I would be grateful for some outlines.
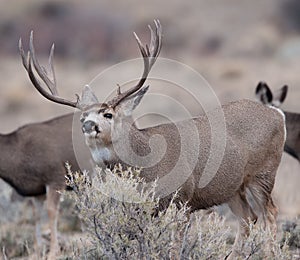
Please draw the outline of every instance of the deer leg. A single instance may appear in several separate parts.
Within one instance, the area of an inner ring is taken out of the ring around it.
[[[244,190],[240,190],[228,203],[228,205],[233,213],[238,219],[239,224],[238,233],[237,233],[233,247],[232,253],[230,255],[228,259],[235,259],[240,255],[241,251],[243,248],[243,243],[245,239],[249,234],[250,230],[249,229],[249,225],[250,221],[255,222],[256,222],[257,218],[256,214],[253,211],[246,198]]]
[[[43,209],[44,197],[45,196],[37,196],[32,198],[33,208],[33,214],[35,221],[35,244],[34,242],[35,253],[37,257],[38,260],[41,254],[42,243],[41,226],[41,213]]]
[[[270,227],[270,231],[276,234],[277,227],[276,224],[276,219],[278,214],[278,210],[272,199],[271,193],[274,185],[277,167],[275,170],[273,165],[267,165],[264,171],[256,175],[254,181],[250,183],[248,188],[259,207],[262,212],[265,225],[265,229]]]
[[[266,206],[267,210],[267,219],[268,225],[270,229],[270,231],[274,239],[276,236],[277,230],[277,226],[276,221],[278,213],[278,209],[276,205],[274,203],[271,196],[268,199]]]
[[[47,208],[50,225],[51,235],[50,246],[50,250],[48,258],[49,260],[56,259],[56,255],[58,252],[57,228],[57,220],[59,208],[59,203],[60,195],[57,191],[57,190],[50,187],[47,187]]]
[[[261,211],[264,222],[264,227],[269,233],[270,237],[265,242],[266,246],[265,247],[265,252],[267,256],[273,255],[274,253],[272,247],[273,242],[276,237],[277,227],[276,220],[278,213],[278,209],[274,203],[272,199],[271,194],[273,187],[275,176],[274,172],[275,172],[273,168],[271,169],[264,172],[266,173],[262,173],[255,178],[256,182],[249,185],[249,189],[251,193],[259,207]]]
[[[276,237],[277,229],[277,225],[276,221],[278,213],[278,209],[274,203],[270,194],[267,195],[264,201],[264,210],[263,214],[265,219],[265,228],[269,237],[266,241],[266,246],[264,251],[265,251],[266,256],[270,256],[274,257],[273,242],[275,241]]]

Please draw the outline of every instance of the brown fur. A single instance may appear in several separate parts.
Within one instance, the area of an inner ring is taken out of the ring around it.
[[[256,221],[257,215],[261,215],[266,225],[276,233],[276,223],[277,209],[273,202],[271,195],[275,180],[276,172],[280,162],[284,144],[285,123],[282,114],[274,109],[270,108],[249,100],[241,100],[222,106],[226,124],[226,147],[222,162],[215,176],[208,185],[200,189],[198,185],[204,168],[207,162],[210,150],[211,141],[210,126],[207,116],[192,119],[197,128],[200,141],[198,160],[195,168],[192,173],[180,187],[178,199],[182,202],[188,202],[191,211],[208,208],[212,206],[227,203],[239,220],[240,230],[236,238],[236,246],[239,240],[249,233],[248,220]],[[114,118],[114,121],[122,121],[122,126],[130,125],[130,136],[132,152],[145,157],[150,151],[149,138],[156,134],[163,136],[167,144],[167,150],[161,161],[152,167],[142,169],[141,176],[148,182],[153,181],[157,178],[161,179],[166,174],[171,171],[178,160],[180,151],[180,138],[177,127],[182,126],[187,135],[192,134],[190,129],[185,127],[190,121],[184,121],[174,124],[170,123],[144,129],[137,129],[130,118]],[[128,161],[132,155],[129,151],[121,148],[126,146],[123,142],[127,133],[121,133],[116,142],[120,143],[116,146],[108,145],[99,138],[94,140],[99,149],[105,147],[110,150],[111,156],[109,160],[96,160],[97,163],[109,166],[119,163],[124,164],[117,154],[125,155]],[[191,149],[182,149],[186,164],[182,169],[189,166],[189,161],[192,156]],[[169,181],[169,185],[173,185],[182,181],[181,176],[175,175]],[[257,205],[255,207],[249,203],[246,197],[246,191],[250,194]],[[161,199],[161,210],[168,204],[170,196]],[[105,119],[100,114],[98,120],[94,122],[100,126]],[[158,193],[165,187],[158,185]],[[122,150],[115,152],[114,147],[118,147]],[[92,154],[97,152],[90,146]],[[140,166],[137,160],[133,166]],[[258,213],[254,213],[254,209],[259,209]],[[153,152],[161,147],[154,147]]]
[[[66,171],[64,163],[68,161],[74,168],[74,170],[79,170],[73,149],[72,136],[72,126],[73,114],[69,114],[41,123],[31,124],[24,126],[9,134],[5,135],[0,135],[0,177],[9,184],[21,195],[36,198],[37,202],[33,205],[40,205],[41,195],[46,194],[47,200],[47,209],[49,218],[51,233],[51,242],[49,259],[55,259],[55,254],[58,249],[57,232],[57,219],[60,195],[57,191],[66,189],[65,180]],[[39,215],[41,208],[35,210],[36,220],[38,226]],[[35,242],[39,245],[39,240]],[[36,240],[39,239],[37,234]],[[37,252],[40,248],[36,248]]]
[[[300,114],[291,112],[283,111],[285,115],[286,119],[286,125],[287,135],[284,150],[286,152],[292,156],[300,162]]]

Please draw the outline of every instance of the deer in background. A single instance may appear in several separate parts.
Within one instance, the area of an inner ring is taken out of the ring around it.
[[[285,144],[284,151],[289,154],[300,162],[300,114],[291,112],[283,111],[286,119],[286,127],[287,135]],[[263,104],[279,108],[285,100],[287,94],[288,88],[286,85],[273,94],[268,85],[264,82],[259,82],[256,88],[256,92],[255,93],[258,100]]]
[[[108,167],[119,163],[126,166],[141,166],[141,161],[137,160],[130,163],[134,157],[142,158],[161,149],[161,143],[150,144],[149,141],[152,136],[158,135],[164,138],[167,148],[159,162],[141,170],[141,176],[147,182],[163,179],[175,166],[180,155],[184,158],[180,173],[184,174],[191,164],[191,158],[196,158],[196,165],[184,182],[180,185],[177,200],[182,203],[187,202],[191,212],[226,203],[237,217],[239,222],[239,231],[236,237],[233,254],[229,257],[234,258],[238,251],[239,242],[249,234],[249,221],[255,221],[260,215],[269,229],[276,234],[276,224],[277,208],[273,202],[271,194],[274,184],[277,169],[281,159],[285,138],[285,127],[284,116],[277,110],[249,100],[236,101],[222,106],[219,110],[224,113],[226,128],[226,145],[222,161],[213,179],[204,187],[199,186],[203,170],[208,160],[212,137],[211,128],[207,115],[175,123],[169,123],[143,129],[138,129],[133,122],[132,113],[148,90],[148,86],[144,86],[146,79],[160,52],[162,43],[162,32],[160,22],[155,20],[155,31],[149,26],[151,34],[150,44],[144,47],[139,38],[135,35],[144,63],[144,70],[138,83],[123,93],[118,87],[117,95],[107,102],[101,103],[89,87],[85,87],[80,98],[74,101],[68,100],[58,96],[55,83],[48,75],[54,75],[52,63],[49,70],[46,74],[41,68],[36,57],[31,33],[28,57],[22,56],[29,78],[36,89],[45,97],[54,102],[81,110],[81,118],[82,130],[94,160],[99,166]],[[189,136],[197,136],[201,142],[192,152],[182,149],[180,142],[179,127]],[[176,184],[182,180],[179,174],[169,179],[165,187],[158,187],[158,191]],[[171,198],[173,194],[160,198],[161,210],[167,205]],[[250,204],[246,195],[247,190],[251,196],[258,207],[254,207]],[[38,80],[37,74],[50,91],[46,90]],[[196,129],[188,127],[195,124]],[[52,60],[53,51],[49,58]],[[130,142],[129,148],[126,140]],[[152,158],[147,158],[151,163]]]
[[[59,209],[60,195],[59,191],[66,188],[65,179],[66,172],[65,163],[69,162],[75,169],[79,170],[73,149],[72,136],[72,130],[73,114],[69,114],[49,120],[45,122],[25,125],[11,133],[0,136],[0,145],[1,149],[0,156],[0,177],[11,186],[15,189],[17,193],[25,197],[31,197],[33,201],[36,226],[35,249],[38,256],[41,250],[41,240],[42,240],[40,228],[41,212],[46,193],[47,208],[51,233],[50,250],[48,259],[56,259],[55,256],[58,250],[57,227],[57,221]]]

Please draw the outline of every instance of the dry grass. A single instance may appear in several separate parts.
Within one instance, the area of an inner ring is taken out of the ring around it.
[[[113,171],[96,169],[97,175],[92,179],[87,174],[69,172],[68,184],[73,187],[73,193],[67,193],[75,202],[77,213],[82,222],[84,231],[88,236],[81,245],[74,246],[72,252],[68,253],[75,259],[93,259],[97,258],[122,259],[134,258],[141,259],[169,259],[173,257],[177,259],[223,259],[231,252],[233,233],[225,222],[224,218],[219,216],[215,213],[207,214],[200,212],[195,214],[188,220],[186,216],[187,208],[183,205],[179,210],[171,200],[169,207],[164,211],[156,214],[159,202],[154,193],[155,183],[149,187],[139,176],[139,171],[131,168],[127,169],[116,167]],[[281,236],[280,240],[272,240],[269,232],[262,229],[258,226],[250,225],[251,233],[240,252],[240,259],[296,259],[297,253],[297,244],[300,238],[296,222],[285,227]],[[271,240],[271,248],[267,250],[266,243]],[[65,251],[65,255],[69,254]]]

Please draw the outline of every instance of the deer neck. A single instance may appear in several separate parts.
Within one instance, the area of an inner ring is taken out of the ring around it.
[[[136,126],[130,119],[122,123],[122,129],[115,129],[117,138],[112,138],[111,143],[95,142],[89,146],[94,160],[99,166],[104,167],[112,167],[117,164],[121,164],[126,165],[126,158],[132,156],[133,154],[137,154],[141,156],[151,151],[148,144],[148,138],[147,134],[143,131],[139,130]]]
[[[112,152],[113,158],[113,163],[121,164],[129,166],[139,166],[139,159],[145,156],[151,152],[149,145],[149,135],[146,129],[141,130],[137,128],[137,126],[132,122],[128,121],[123,124],[122,130],[119,134],[119,138],[113,143],[113,148]]]

